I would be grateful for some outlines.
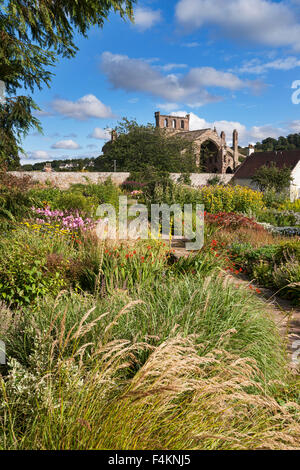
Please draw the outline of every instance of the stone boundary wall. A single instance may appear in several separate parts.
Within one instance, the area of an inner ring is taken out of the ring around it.
[[[81,183],[82,184],[103,182],[110,177],[115,184],[120,185],[130,176],[130,173],[119,173],[89,172],[85,173],[77,172],[47,172],[37,171],[21,172],[13,171],[15,172],[9,172],[15,176],[23,176],[27,175],[32,177],[33,180],[42,183],[50,182],[61,189],[68,189],[73,184]],[[208,180],[216,176],[218,176],[223,183],[229,183],[234,176],[230,174],[221,175],[223,174],[210,174],[206,173],[200,174],[195,173],[191,175],[191,180],[192,186],[197,187],[207,184]],[[169,176],[176,182],[181,175],[180,173],[173,173]]]

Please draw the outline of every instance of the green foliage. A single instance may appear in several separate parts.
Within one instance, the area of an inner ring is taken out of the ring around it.
[[[276,227],[287,227],[296,226],[297,220],[293,212],[285,211],[281,211],[274,209],[267,209],[269,210],[264,210],[257,212],[256,216],[258,221],[261,222],[268,223]]]
[[[211,178],[207,181],[207,184],[213,186],[219,185],[221,181],[220,177],[216,175],[217,176],[215,176]]]
[[[38,162],[33,164],[29,164],[21,165],[20,169],[24,171],[42,171],[46,163],[50,163],[53,170],[57,172],[77,172],[81,171],[90,172],[94,171],[94,158],[90,158],[80,158],[64,160],[58,160]],[[65,166],[69,164],[71,166]]]
[[[13,306],[19,305],[29,304],[36,300],[38,296],[43,296],[49,293],[55,295],[67,285],[62,275],[58,270],[53,273],[48,271],[47,266],[47,258],[41,252],[37,252],[34,248],[20,242],[17,237],[14,237],[9,244],[7,239],[2,239],[0,246],[0,298]]]
[[[277,193],[276,190],[272,189],[268,189],[264,191],[263,195],[263,199],[266,206],[266,207],[271,208],[280,209],[281,205],[286,201],[286,194],[282,193]]]
[[[270,137],[265,139],[260,143],[258,142],[255,146],[256,151],[275,151],[292,150],[300,148],[300,132],[295,134],[291,134],[286,137],[281,136],[277,139],[271,138]]]
[[[191,177],[190,173],[182,173],[176,182],[180,184],[191,185]]]
[[[236,265],[243,267],[247,271],[249,275],[263,286],[269,287],[277,290],[278,294],[294,300],[296,304],[300,305],[300,243],[297,239],[296,241],[285,242],[275,245],[268,245],[255,249],[249,244],[235,244],[231,246],[231,251],[235,258]]]
[[[257,170],[252,178],[252,182],[256,184],[261,191],[269,190],[273,190],[279,193],[288,188],[291,182],[292,182],[291,169],[286,167],[280,168],[277,167],[273,161],[272,164],[269,166],[264,165]]]
[[[159,171],[170,172],[197,172],[196,159],[193,143],[181,138],[177,135],[169,136],[165,130],[157,128],[150,124],[146,126],[138,125],[136,121],[129,121],[125,117],[116,129],[118,136],[116,140],[112,142],[108,142],[103,148],[104,155],[99,157],[95,161],[95,168],[99,171],[113,171],[114,165],[114,161],[116,161],[118,171],[139,172],[146,174],[148,167],[152,167]]]
[[[254,213],[259,210],[264,206],[262,192],[254,191],[249,188],[238,186],[207,186],[197,189],[184,187],[184,185],[170,184],[165,187],[160,185],[156,185],[153,202],[158,203],[166,203],[170,205],[175,204],[203,204],[206,211],[210,213],[229,212],[237,212],[249,214]]]
[[[118,207],[118,203],[119,197],[121,193],[120,189],[112,181],[110,177],[103,183],[93,184],[88,182],[88,176],[87,178],[87,184],[76,184],[71,186],[70,191],[79,193],[86,197],[94,199],[97,203],[99,205],[104,203],[108,204],[112,204],[114,207]]]
[[[298,199],[293,202],[292,202],[288,200],[284,201],[280,206],[280,209],[283,210],[298,212],[300,212],[300,199]]]
[[[6,219],[12,221],[19,219],[29,214],[32,203],[31,197],[29,196],[28,191],[33,185],[32,179],[26,176],[18,178],[4,171],[0,171],[0,223]]]
[[[1,418],[0,449],[86,450],[97,449],[135,450],[148,449],[169,450],[190,448],[208,450],[276,448],[299,448],[298,405],[292,402],[297,400],[297,382],[286,375],[284,368],[285,363],[275,325],[262,310],[262,305],[249,294],[225,285],[219,277],[204,281],[197,277],[193,279],[184,278],[161,285],[130,298],[125,293],[94,303],[91,296],[63,295],[56,301],[49,296],[41,301],[34,311],[25,308],[24,314],[14,317],[8,309],[0,308],[0,337],[5,337],[9,359],[7,369],[0,379]],[[224,403],[230,412],[224,414]]]
[[[49,206],[51,209],[68,210],[74,209],[88,215],[94,215],[98,205],[105,203],[111,204],[117,208],[119,195],[121,194],[120,189],[112,183],[111,178],[102,183],[94,184],[90,183],[84,184],[74,184],[67,190],[62,190],[52,187],[40,189],[31,189],[28,194],[31,199],[33,206],[38,207]]]
[[[84,196],[81,192],[77,191],[64,191],[59,193],[59,197],[52,203],[51,208],[55,210],[56,209],[69,211],[67,210],[78,210],[82,214],[90,216],[94,214],[97,207],[97,199],[93,197],[88,197]]]

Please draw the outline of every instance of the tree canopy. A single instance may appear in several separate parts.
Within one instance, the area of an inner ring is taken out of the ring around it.
[[[21,139],[33,126],[40,130],[39,122],[32,113],[38,108],[30,96],[16,96],[18,89],[34,91],[35,87],[40,89],[45,85],[49,87],[52,75],[51,69],[56,63],[59,56],[70,58],[75,56],[77,49],[74,39],[76,33],[86,36],[89,29],[93,26],[102,27],[110,12],[114,11],[119,13],[122,18],[133,19],[133,4],[137,0],[0,0],[0,80],[5,83],[7,98],[5,102],[0,101],[0,162],[4,161],[11,166],[16,166],[18,162],[18,154],[22,150],[20,146]]]
[[[124,118],[115,129],[118,136],[116,140],[106,143],[102,150],[104,154],[96,159],[94,169],[97,171],[113,171],[115,163],[118,171],[126,171],[130,172],[139,171],[144,171],[149,167],[153,167],[160,171],[173,172],[196,172],[200,170],[196,165],[196,156],[193,144],[177,135],[168,135],[166,130],[157,128],[151,124],[145,125],[138,125],[136,121]]]
[[[269,137],[263,140],[261,143],[259,141],[255,146],[255,151],[275,151],[292,150],[300,148],[300,133],[296,133],[294,134],[290,134],[286,137],[281,136],[277,139]]]
[[[291,175],[291,169],[287,167],[279,168],[273,163],[269,166],[264,165],[257,170],[252,178],[252,181],[257,184],[258,187],[261,191],[274,190],[279,193],[288,188],[293,179]]]

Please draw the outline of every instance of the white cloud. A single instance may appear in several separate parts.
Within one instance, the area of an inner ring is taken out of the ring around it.
[[[216,0],[212,2],[211,0],[179,0],[176,6],[176,17],[181,26],[188,32],[209,25],[219,28],[224,36],[233,38],[239,41],[243,40],[274,47],[289,46],[296,50],[300,50],[300,24],[296,14],[287,1],[283,1],[277,2],[269,0],[225,0]]]
[[[63,99],[55,99],[52,103],[52,108],[58,113],[64,116],[78,120],[85,120],[89,118],[109,118],[113,117],[113,112],[112,114],[111,108],[102,103],[96,96],[90,94],[84,96],[76,101],[75,102]]]
[[[76,138],[77,136],[78,135],[74,133],[71,133],[66,135],[62,136],[65,138]]]
[[[225,88],[231,90],[235,90],[240,89],[248,85],[238,77],[232,73],[219,71],[211,67],[200,67],[191,69],[186,76],[182,80],[183,85],[188,88],[199,87],[216,87]]]
[[[35,150],[37,151],[32,151],[28,152],[28,157],[31,160],[35,160],[33,161],[40,160],[51,160],[52,158],[50,154],[46,151],[42,150]],[[26,159],[27,157],[25,156],[24,162],[27,163]]]
[[[192,42],[188,43],[184,43],[183,42],[182,47],[192,48],[199,47],[201,44],[197,42]]]
[[[158,103],[156,106],[157,108],[167,112],[175,111],[173,110],[178,109],[179,105],[176,103],[170,103],[166,102],[168,103]]]
[[[265,73],[269,70],[280,70],[285,71],[293,69],[300,66],[300,59],[293,56],[277,59],[269,62],[263,63],[258,59],[254,59],[250,61],[244,63],[240,69],[239,67],[239,72],[242,73],[261,74]]]
[[[106,51],[102,56],[101,68],[114,88],[121,89],[131,92],[144,92],[164,99],[170,103],[191,103],[198,106],[211,102],[219,101],[220,97],[214,95],[207,91],[206,87],[217,87],[232,90],[236,90],[245,87],[253,87],[255,82],[244,81],[232,73],[219,71],[211,67],[192,68],[189,72],[184,75],[170,74],[165,75],[155,67],[143,60],[139,59],[132,59],[125,55],[117,55]]]
[[[246,147],[251,142],[255,142],[260,141],[268,137],[278,138],[281,135],[286,135],[289,133],[289,129],[278,128],[269,124],[261,126],[255,126],[248,128],[243,124],[239,122],[222,120],[220,121],[209,122],[193,113],[190,113],[190,130],[194,130],[211,128],[212,130],[215,126],[219,135],[223,130],[226,135],[227,144],[231,146],[232,144],[232,133],[235,128],[239,134],[239,144]],[[185,111],[177,111],[170,114],[176,116],[184,116],[189,113]]]
[[[96,127],[91,134],[88,135],[89,138],[91,138],[103,140],[110,140],[111,136],[110,134],[111,130],[109,129],[103,129]]]
[[[129,99],[128,102],[131,104],[137,104],[135,103],[139,102],[139,98],[136,97],[136,98]]]
[[[277,128],[270,124],[266,124],[268,125],[258,126],[253,126],[250,131],[251,133],[251,137],[253,137],[255,141],[260,141],[267,138],[268,137],[277,138],[282,135],[287,135],[289,132],[285,129],[281,128]]]
[[[91,149],[95,149],[99,147],[95,144],[89,144],[88,143],[87,148]]]
[[[52,145],[51,148],[56,149],[71,149],[73,150],[78,149],[80,148],[79,144],[72,140],[62,140]]]
[[[189,67],[185,64],[181,64],[172,63],[159,67],[157,67],[166,72],[167,72],[171,71],[175,69],[181,69]]]
[[[137,7],[134,12],[134,21],[136,26],[142,31],[149,29],[159,22],[161,22],[162,18],[161,11],[159,10],[152,10],[149,8],[141,7]]]
[[[300,132],[300,120],[294,120],[289,123],[289,127],[293,132],[298,133]]]

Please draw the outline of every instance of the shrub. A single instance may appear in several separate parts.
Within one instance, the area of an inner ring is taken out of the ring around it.
[[[274,190],[265,190],[263,194],[263,199],[265,206],[269,208],[280,209],[280,205],[284,203],[286,200],[286,194],[282,193],[278,193]]]
[[[35,184],[32,178],[28,175],[24,175],[16,176],[9,173],[0,169],[0,190],[7,189],[19,192],[25,192],[29,189],[33,187]]]
[[[159,193],[167,191],[174,186],[174,182],[171,179],[169,173],[165,171],[159,170],[149,165],[145,168],[143,172],[131,172],[128,180],[123,183],[122,188],[128,191],[139,190],[143,190],[145,200],[150,204],[158,201],[157,197],[157,193]]]
[[[155,202],[160,203],[165,202],[169,204],[178,203],[182,205],[190,203],[197,204],[203,204],[206,211],[210,213],[227,212],[237,212],[250,214],[255,212],[264,206],[262,193],[250,189],[245,187],[237,186],[205,186],[199,189],[187,188],[181,185],[169,185],[166,189],[162,189],[159,193],[156,192],[154,199]]]
[[[70,285],[76,285],[76,280],[72,280],[68,275],[69,260],[78,256],[77,251],[74,246],[75,242],[71,237],[71,235],[54,226],[47,226],[45,229],[33,224],[25,223],[23,226],[16,228],[11,232],[0,240],[0,299],[14,306],[28,304],[36,301],[39,296],[43,296],[49,293],[57,295],[60,290]]]
[[[280,205],[280,209],[283,210],[289,211],[300,212],[300,199],[298,199],[293,202],[287,200],[282,204]]]
[[[214,186],[216,185],[220,185],[221,183],[221,179],[220,177],[216,175],[217,176],[215,176],[211,178],[207,181],[208,185]]]
[[[263,227],[255,222],[255,220],[236,213],[226,213],[220,212],[222,213],[213,214],[205,213],[205,222],[218,227],[235,229],[240,228],[248,228],[257,231],[265,231]]]
[[[256,215],[258,221],[270,224],[276,227],[290,227],[296,225],[297,220],[293,212],[285,211],[281,211],[274,209],[265,210],[259,211]]]
[[[104,203],[108,204],[112,204],[116,209],[118,206],[118,200],[121,193],[120,188],[114,184],[110,177],[103,183],[94,184],[89,182],[87,177],[87,184],[76,184],[71,186],[70,190],[71,192],[80,193],[83,197],[88,198],[94,201],[97,206]]]
[[[243,267],[251,277],[264,286],[276,289],[280,295],[287,297],[293,300],[298,304],[300,300],[300,279],[299,275],[300,253],[300,242],[283,242],[276,245],[268,245],[255,249],[249,244],[242,245],[238,244],[231,246],[231,252],[237,265]]]
[[[78,211],[78,210],[72,211],[74,212],[55,210],[51,211],[49,207],[45,207],[44,209],[34,208],[33,206],[32,211],[37,217],[35,221],[38,224],[48,224],[52,224],[61,229],[73,232],[77,232],[90,230],[94,228],[95,224],[92,219],[82,217]]]
[[[291,175],[291,169],[285,166],[282,168],[278,168],[274,162],[271,162],[271,165],[269,166],[264,165],[257,169],[255,173],[252,178],[252,181],[257,184],[257,185],[261,191],[269,190],[273,190],[280,194],[283,191],[288,188],[293,179]]]

